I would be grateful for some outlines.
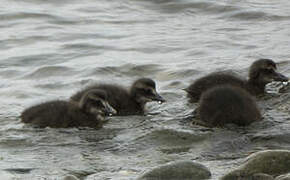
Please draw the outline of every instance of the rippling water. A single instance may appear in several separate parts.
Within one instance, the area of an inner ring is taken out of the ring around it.
[[[217,1],[205,0],[113,0],[85,1],[3,0],[0,5],[0,94],[1,98],[0,113],[0,169],[7,175],[24,179],[38,179],[42,177],[57,178],[67,174],[73,174],[90,179],[133,179],[149,168],[175,160],[190,159],[203,163],[210,168],[213,174],[212,178],[216,179],[239,164],[241,158],[255,150],[273,148],[289,148],[289,122],[289,112],[271,111],[266,113],[267,121],[257,127],[231,130],[211,129],[190,126],[186,119],[192,108],[186,103],[187,99],[182,89],[195,79],[212,71],[232,69],[246,76],[249,65],[256,59],[264,57],[273,59],[279,63],[279,70],[289,76],[290,22],[290,2],[286,0],[271,1],[253,0],[234,1],[226,0]],[[136,79],[143,76],[152,78],[157,81],[158,91],[169,101],[165,104],[159,105],[153,103],[148,106],[148,110],[157,114],[146,116],[112,117],[102,130],[97,131],[89,129],[35,129],[21,125],[18,117],[23,109],[37,103],[55,99],[67,99],[75,92],[87,85],[100,81],[113,83],[117,82],[127,86]],[[279,140],[265,142],[273,137]]]

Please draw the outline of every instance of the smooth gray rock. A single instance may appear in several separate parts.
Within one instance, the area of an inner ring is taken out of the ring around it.
[[[64,177],[63,180],[80,180],[75,176],[72,175],[68,175]]]
[[[266,174],[260,173],[252,174],[250,175],[240,171],[235,171],[235,173],[222,177],[221,180],[273,180],[275,179],[271,176]]]
[[[273,180],[275,179],[271,176],[270,175],[261,173],[256,173],[258,174],[254,174],[252,177],[253,180]]]
[[[290,151],[284,150],[268,150],[264,151],[261,151],[254,154],[248,157],[245,163],[237,169],[232,171],[221,178],[221,180],[232,180],[245,177],[253,177],[253,175],[261,173],[273,176],[276,176],[288,173],[290,170]]]
[[[275,180],[290,180],[290,173],[286,174],[276,177]],[[290,169],[290,168],[289,167],[289,169]]]
[[[176,179],[184,180],[198,180],[207,179],[211,177],[211,174],[209,170],[203,165],[195,162],[189,161],[178,161],[156,167],[140,176],[137,180],[178,180]]]

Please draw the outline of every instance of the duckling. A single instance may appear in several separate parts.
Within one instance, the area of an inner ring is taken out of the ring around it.
[[[111,106],[117,111],[117,115],[122,115],[120,116],[129,115],[140,115],[144,114],[144,109],[146,102],[157,101],[161,103],[166,102],[156,91],[156,87],[155,83],[152,79],[146,78],[140,78],[133,83],[129,91],[125,88],[121,86],[117,85],[107,84],[98,84],[90,86],[72,96],[70,100],[78,102],[83,94],[89,90],[94,89],[101,89],[105,91],[108,95],[108,101]]]
[[[184,89],[187,93],[187,97],[189,98],[189,102],[193,103],[199,100],[202,93],[208,89],[218,85],[228,84],[240,87],[245,89],[253,95],[257,96],[265,94],[265,85],[273,81],[287,82],[288,78],[281,74],[275,71],[277,70],[276,64],[273,60],[269,59],[259,59],[254,62],[250,67],[249,72],[249,79],[247,80],[242,79],[234,74],[230,74],[222,72],[218,72],[212,73],[208,75],[198,79],[189,86],[188,88]]]
[[[223,126],[226,124],[231,123],[235,124],[239,126],[246,126],[256,121],[260,121],[262,118],[258,107],[253,97],[245,90],[239,87],[228,85],[224,85],[220,86],[217,86],[210,89],[203,93],[200,99],[200,103],[199,112],[201,121],[204,122],[210,126]]]
[[[56,100],[48,102],[33,106],[23,111],[20,118],[23,123],[28,123],[41,128],[48,127],[57,128],[80,127],[84,127],[101,128],[104,120],[104,115],[115,114],[116,110],[109,105],[107,101],[107,95],[105,91],[99,90],[90,90],[83,94],[80,99],[79,103],[74,103],[60,100]]]

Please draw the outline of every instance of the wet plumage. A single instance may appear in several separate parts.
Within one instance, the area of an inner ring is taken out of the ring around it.
[[[208,90],[202,94],[199,104],[200,104],[199,111],[201,121],[204,122],[210,126],[223,126],[226,124],[231,123],[235,124],[239,126],[245,126],[250,124],[253,122],[261,120],[261,116],[260,111],[254,99],[248,92],[241,88],[227,85],[225,86],[217,86],[213,88]]]
[[[252,64],[249,70],[249,79],[247,80],[241,78],[236,75],[222,72],[216,72],[200,78],[193,82],[189,87],[185,89],[190,102],[198,102],[202,93],[211,88],[220,85],[229,84],[235,86],[241,87],[249,92],[253,95],[259,95],[264,94],[265,90],[265,85],[273,81],[288,81],[288,78],[281,74],[276,71],[276,63],[269,59],[259,59]]]
[[[81,98],[80,102],[76,104],[75,103],[58,100],[47,102],[33,106],[23,111],[21,115],[21,120],[22,122],[31,124],[37,127],[50,127],[57,128],[80,127],[87,127],[98,128],[102,127],[102,122],[105,116],[111,113],[116,113],[114,109],[107,103],[107,94],[103,91],[97,90],[93,90],[85,93]]]
[[[165,101],[156,91],[156,87],[155,83],[152,79],[146,78],[141,78],[134,82],[129,90],[119,85],[107,84],[98,84],[90,86],[72,96],[70,100],[77,102],[79,101],[82,94],[92,89],[100,89],[105,91],[108,95],[108,101],[111,106],[117,111],[117,115],[139,115],[144,114],[144,107],[147,102],[156,101],[164,102]]]

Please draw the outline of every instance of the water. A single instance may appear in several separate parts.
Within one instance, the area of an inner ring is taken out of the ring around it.
[[[209,129],[191,125],[186,118],[195,106],[187,105],[185,94],[181,89],[197,78],[212,71],[231,69],[246,77],[249,65],[255,60],[262,57],[271,58],[278,62],[280,71],[289,76],[289,54],[290,2],[286,0],[271,2],[259,0],[235,1],[223,0],[219,1],[201,0],[113,0],[83,1],[3,0],[0,5],[0,95],[1,99],[0,112],[0,170],[8,176],[21,179],[59,178],[67,174],[72,174],[89,179],[134,179],[149,168],[175,160],[192,159],[209,167],[213,174],[212,179],[216,179],[238,165],[246,155],[261,149],[289,149],[289,111],[270,109],[264,113],[266,119],[263,123],[254,125],[244,129]],[[148,105],[148,110],[156,115],[143,116],[112,117],[103,129],[97,131],[90,129],[35,129],[20,124],[18,116],[24,109],[34,104],[54,99],[67,99],[74,93],[85,86],[97,82],[119,83],[128,86],[136,79],[144,76],[156,79],[158,91],[167,99],[167,103],[161,105],[154,103]],[[266,105],[261,101],[261,108]]]

